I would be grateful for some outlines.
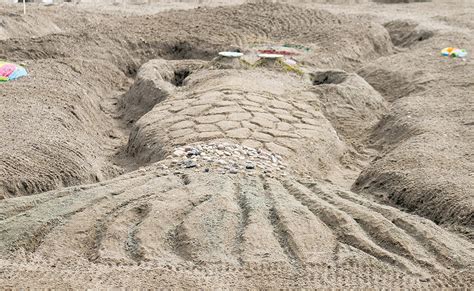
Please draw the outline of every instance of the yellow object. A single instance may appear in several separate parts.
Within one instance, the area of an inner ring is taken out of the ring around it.
[[[283,68],[285,70],[289,72],[293,72],[299,75],[304,75],[304,72],[295,65],[294,66],[290,65],[279,59],[277,61]]]
[[[444,48],[441,52],[441,53],[443,56],[447,56],[451,55],[451,53],[456,49],[452,47],[446,47],[448,48]]]
[[[287,72],[292,72],[297,74],[301,76],[305,74],[304,73],[297,65],[290,65],[286,63],[285,62],[282,58],[279,58],[275,59],[275,64],[277,65],[283,70]],[[266,60],[267,59],[261,59],[252,65],[250,63],[250,66],[254,68],[259,67],[265,64]]]
[[[468,54],[466,50],[464,49],[460,49],[451,47],[447,47],[441,51],[441,54],[444,56],[449,56],[455,58],[463,58],[467,56]]]

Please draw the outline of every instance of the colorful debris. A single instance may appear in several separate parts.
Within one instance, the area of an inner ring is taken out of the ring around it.
[[[5,82],[17,79],[28,75],[26,69],[21,66],[11,63],[0,61],[0,82]]]
[[[460,49],[451,47],[447,47],[442,50],[441,53],[443,56],[447,56],[455,58],[463,58],[467,56],[467,51],[464,49]]]
[[[266,49],[264,50],[258,50],[258,53],[263,54],[273,54],[282,55],[286,56],[299,55],[299,53],[283,50],[267,49]]]

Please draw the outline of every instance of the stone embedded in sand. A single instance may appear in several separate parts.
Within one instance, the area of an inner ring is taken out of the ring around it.
[[[178,157],[183,156],[185,155],[185,151],[181,150],[182,149],[178,149],[173,152],[173,156]]]
[[[184,167],[187,168],[192,168],[197,167],[197,165],[195,161],[193,160],[186,160],[184,163]]]
[[[220,167],[224,167],[226,173],[234,174],[241,172],[240,169],[264,171],[269,171],[278,175],[283,174],[286,167],[283,166],[282,157],[280,154],[239,144],[230,143],[226,143],[216,144],[212,143],[208,144],[195,144],[177,148],[174,150],[184,152],[179,157],[184,159],[178,164],[185,168],[190,168],[199,167],[200,161],[209,168]],[[178,161],[174,160],[168,165],[171,167],[176,167]]]
[[[191,148],[187,151],[186,152],[186,153],[188,157],[192,156],[196,156],[201,154],[201,152],[196,148]]]
[[[245,166],[247,170],[248,169],[255,169],[255,164],[252,162],[247,162]]]

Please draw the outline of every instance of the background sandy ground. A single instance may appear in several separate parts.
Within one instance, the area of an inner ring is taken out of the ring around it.
[[[472,287],[474,193],[472,59],[441,58],[439,51],[450,45],[473,51],[474,4],[467,1],[440,1],[404,4],[322,4],[301,2],[291,6],[279,4],[252,4],[211,8],[219,3],[173,3],[145,5],[30,5],[28,15],[22,16],[18,6],[4,5],[1,10],[0,57],[24,64],[30,72],[30,77],[1,85],[0,163],[0,285],[7,287],[199,287]],[[273,62],[254,65],[256,49],[289,43],[299,45],[295,58],[302,67],[296,74]],[[282,164],[258,157],[256,170],[239,169],[235,175],[219,162],[252,158],[252,147],[276,155]],[[175,149],[191,145],[210,152],[210,161],[195,157],[196,168],[186,169]],[[231,62],[215,58],[219,50],[238,49],[246,53],[245,62]]]

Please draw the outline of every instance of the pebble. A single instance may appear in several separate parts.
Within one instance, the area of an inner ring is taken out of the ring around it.
[[[178,149],[173,152],[173,156],[177,157],[181,157],[181,156],[185,155],[185,152],[179,149]]]
[[[245,169],[255,169],[255,164],[248,162],[247,162],[245,167],[247,168]]]
[[[193,160],[186,160],[184,163],[185,168],[192,168],[197,167],[197,165],[195,161]]]
[[[187,150],[187,155],[188,157],[193,156],[195,156],[200,155],[200,151],[197,149],[192,149],[188,151]]]
[[[276,156],[272,155],[271,154],[271,159],[274,164],[277,164],[278,162],[278,160]]]
[[[232,174],[237,174],[238,172],[238,170],[234,168],[231,168],[229,172]]]

